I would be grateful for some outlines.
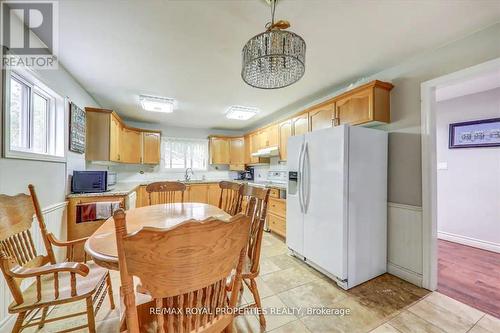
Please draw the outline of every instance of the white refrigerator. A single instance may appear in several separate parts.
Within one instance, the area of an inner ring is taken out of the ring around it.
[[[289,138],[287,150],[288,181],[286,207],[286,244],[293,254],[336,281],[341,288],[348,289],[386,272],[387,258],[387,165],[388,137],[386,132],[368,128],[343,125]]]

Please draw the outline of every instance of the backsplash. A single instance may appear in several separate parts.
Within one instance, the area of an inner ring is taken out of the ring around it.
[[[160,170],[160,166],[123,165],[117,164],[111,164],[107,165],[103,164],[99,164],[87,163],[87,170],[107,170],[117,173],[117,182],[133,182],[169,180],[183,180],[185,175],[185,170],[174,171],[170,170]],[[216,166],[218,167],[209,166],[209,169],[205,171],[194,171],[194,176],[191,176],[192,179],[220,180],[225,179],[231,180],[237,178],[237,172],[230,171],[227,166]]]
[[[279,162],[278,157],[274,157],[270,159],[270,164],[268,165],[258,165],[254,166],[254,181],[258,182],[262,182],[267,180],[267,177],[268,171],[272,170],[274,171],[287,170],[287,166],[285,162]]]

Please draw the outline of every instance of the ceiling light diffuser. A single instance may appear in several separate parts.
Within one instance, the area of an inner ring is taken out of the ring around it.
[[[166,113],[172,113],[174,110],[175,100],[171,98],[151,96],[145,95],[140,95],[140,103],[142,108],[146,111]]]
[[[254,107],[236,106],[231,106],[226,112],[226,117],[229,119],[243,120],[247,120],[255,116],[259,111],[259,109]]]

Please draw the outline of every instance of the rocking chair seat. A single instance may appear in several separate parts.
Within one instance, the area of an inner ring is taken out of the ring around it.
[[[98,289],[104,289],[108,270],[99,266],[92,262],[88,262],[89,272],[87,276],[83,276],[76,274],[76,295],[72,297],[71,292],[70,273],[64,272],[59,274],[59,296],[56,300],[54,292],[54,274],[46,274],[41,277],[41,287],[42,295],[40,300],[37,299],[37,284],[35,280],[22,294],[23,298],[23,302],[19,304],[12,302],[9,307],[9,313],[16,313],[42,307],[73,302],[84,299],[92,295]]]

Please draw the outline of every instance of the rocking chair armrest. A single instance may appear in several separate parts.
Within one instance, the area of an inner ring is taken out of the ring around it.
[[[15,267],[9,271],[9,275],[15,278],[22,278],[37,277],[43,275],[55,273],[65,272],[74,273],[83,276],[87,276],[90,270],[88,266],[84,264],[75,262],[66,262],[60,263],[47,265],[39,267],[28,268],[24,268],[20,266]]]
[[[48,233],[47,237],[51,244],[60,247],[67,247],[82,243],[83,243],[90,238],[88,237],[86,237],[69,241],[62,241],[57,239],[52,233]]]

